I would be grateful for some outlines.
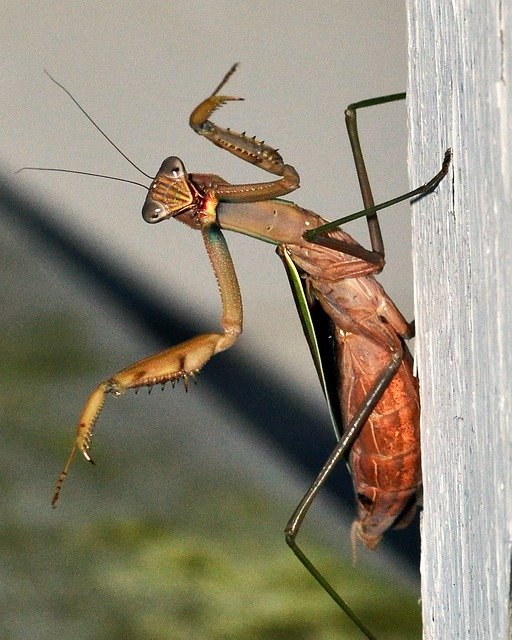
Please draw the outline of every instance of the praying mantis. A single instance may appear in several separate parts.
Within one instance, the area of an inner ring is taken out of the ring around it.
[[[414,374],[412,357],[404,341],[414,335],[414,323],[408,323],[374,277],[384,267],[385,253],[377,212],[398,202],[432,192],[447,174],[451,155],[447,150],[440,171],[424,185],[389,201],[375,205],[359,141],[357,110],[404,99],[405,94],[395,94],[351,104],[344,114],[365,209],[332,222],[281,197],[299,188],[299,174],[275,149],[256,139],[216,125],[208,118],[225,103],[241,99],[220,93],[236,68],[234,64],[210,96],[201,102],[191,113],[189,123],[193,131],[232,154],[278,177],[270,182],[234,185],[214,174],[188,173],[182,161],[174,155],[165,159],[150,186],[141,214],[150,225],[174,218],[201,233],[220,292],[222,311],[220,332],[205,333],[132,364],[102,382],[90,393],[78,422],[75,442],[56,485],[52,506],[56,504],[70,466],[78,450],[92,463],[90,448],[93,429],[108,394],[118,396],[130,389],[183,381],[186,386],[213,356],[233,346],[242,331],[242,300],[236,274],[222,230],[234,231],[274,244],[283,263],[338,440],[335,449],[291,517],[285,529],[286,542],[305,567],[370,640],[376,638],[305,555],[295,540],[308,510],[332,469],[342,457],[348,456],[356,497],[357,515],[350,530],[354,546],[359,541],[373,550],[390,527],[406,527],[415,513],[417,495],[421,485],[418,381]],[[362,216],[367,220],[371,249],[364,248],[338,226]],[[317,321],[319,314],[328,320],[329,336],[320,336]],[[336,376],[328,376],[334,363]]]

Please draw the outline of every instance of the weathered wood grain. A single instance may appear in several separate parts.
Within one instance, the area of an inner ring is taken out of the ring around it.
[[[512,137],[510,64],[512,35],[511,10],[507,3],[494,0],[485,3],[431,0],[409,0],[408,5],[410,60],[409,84],[410,174],[412,184],[418,185],[438,171],[445,148],[453,148],[453,168],[436,193],[413,205],[413,249],[416,284],[416,349],[421,383],[424,508],[422,524],[422,601],[425,639],[504,640],[510,637],[509,611],[512,522],[512,179],[511,155]]]

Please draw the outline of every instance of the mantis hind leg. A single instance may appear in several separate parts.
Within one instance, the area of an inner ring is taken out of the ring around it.
[[[308,571],[369,640],[377,639],[352,610],[346,602],[323,576],[296,543],[296,538],[308,511],[321,488],[334,468],[353,443],[397,371],[403,359],[403,353],[397,352],[391,358],[378,377],[339,441],[318,475],[293,513],[285,529],[286,542],[300,561]]]

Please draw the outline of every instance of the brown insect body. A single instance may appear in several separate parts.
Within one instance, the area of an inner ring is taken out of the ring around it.
[[[345,427],[358,411],[370,388],[394,353],[404,353],[401,364],[352,447],[349,458],[357,504],[357,514],[352,533],[368,547],[375,548],[386,530],[396,524],[404,526],[401,516],[408,522],[415,509],[410,507],[421,484],[418,382],[412,371],[412,359],[403,338],[409,332],[409,325],[373,275],[381,271],[383,263],[375,264],[341,251],[338,247],[346,246],[354,249],[361,246],[347,233],[340,230],[326,232],[324,239],[332,247],[309,242],[301,238],[306,230],[319,227],[327,221],[318,215],[286,201],[274,200],[269,202],[249,203],[242,205],[220,203],[217,209],[217,221],[223,229],[234,230],[286,246],[291,258],[301,272],[310,295],[318,300],[332,322],[336,347],[336,366],[338,374],[338,397]],[[203,182],[210,185],[214,177],[201,176]],[[243,229],[237,227],[243,218]]]
[[[404,355],[402,362],[351,448],[349,460],[357,502],[357,518],[354,522],[353,532],[367,547],[374,548],[386,530],[396,524],[400,525],[402,514],[408,521],[414,512],[410,507],[421,484],[418,382],[412,371],[412,358],[402,338],[407,332],[408,325],[392,301],[372,275],[381,268],[327,247],[315,245],[307,247],[290,247],[293,259],[304,272],[312,294],[316,297],[331,320],[333,326],[339,383],[339,400],[344,426],[348,424],[362,405],[370,388],[394,353],[402,351]],[[357,244],[346,232],[329,232],[328,236],[352,244]]]

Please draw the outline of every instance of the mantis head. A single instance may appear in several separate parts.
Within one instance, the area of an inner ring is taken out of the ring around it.
[[[188,209],[193,205],[197,194],[189,180],[183,163],[177,156],[170,156],[164,160],[149,189],[142,211],[143,219],[149,223],[156,223],[171,218]]]

